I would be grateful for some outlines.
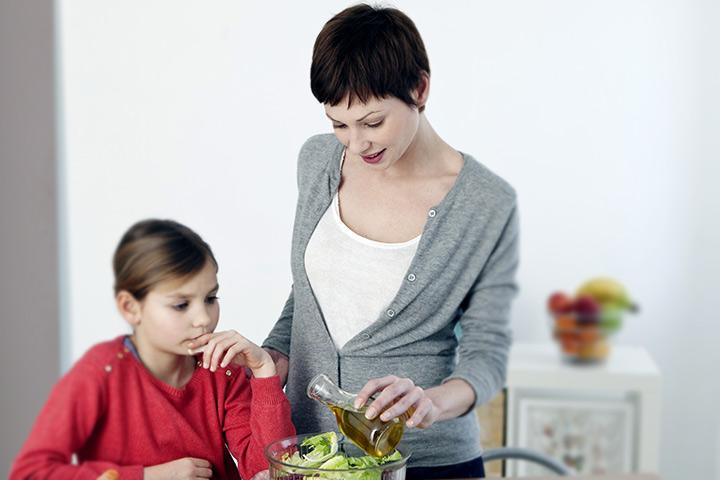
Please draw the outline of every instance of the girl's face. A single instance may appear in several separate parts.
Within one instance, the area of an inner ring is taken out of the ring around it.
[[[137,341],[160,352],[181,355],[188,355],[188,343],[204,333],[213,332],[219,320],[218,285],[215,265],[208,260],[202,270],[193,276],[182,280],[168,280],[153,287],[140,304],[140,311],[134,334]]]
[[[364,104],[354,100],[351,107],[347,108],[347,98],[334,106],[324,104],[326,114],[331,120],[335,134],[340,142],[346,146],[348,154],[362,159],[366,165],[374,169],[385,170],[401,159],[415,138],[418,130],[420,115],[417,108],[411,107],[394,96],[382,99],[373,99]]]

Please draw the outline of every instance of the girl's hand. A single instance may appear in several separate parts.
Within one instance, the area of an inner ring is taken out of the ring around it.
[[[413,381],[408,378],[401,378],[394,376],[387,376],[369,380],[356,396],[355,407],[359,408],[366,403],[375,392],[381,392],[372,402],[366,411],[366,417],[371,419],[380,414],[381,421],[389,421],[407,412],[410,417],[406,422],[407,427],[428,428],[439,418],[439,410],[423,388],[414,385]],[[415,411],[409,411],[412,407]]]
[[[144,480],[160,480],[173,479],[190,480],[207,479],[212,478],[212,468],[210,462],[201,459],[186,457],[166,463],[144,468]]]
[[[264,348],[268,353],[274,361],[277,373],[280,379],[281,385],[285,385],[287,381],[289,368],[289,360],[287,356],[277,351],[270,348]]]
[[[254,475],[251,480],[270,480],[269,470],[263,470]]]
[[[203,351],[203,367],[209,369],[214,372],[218,367],[224,368],[231,363],[249,368],[255,377],[262,378],[276,375],[276,369],[272,358],[267,352],[233,330],[223,332],[209,333],[199,337],[189,344],[192,354]]]

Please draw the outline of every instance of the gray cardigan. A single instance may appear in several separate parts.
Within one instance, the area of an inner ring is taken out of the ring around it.
[[[433,387],[453,378],[466,380],[475,392],[477,405],[486,402],[504,385],[511,335],[508,325],[510,303],[516,292],[515,275],[518,263],[518,225],[515,193],[511,186],[468,155],[452,189],[438,205],[429,210],[422,236],[404,282],[386,311],[372,324],[337,350],[329,334],[306,274],[304,256],[309,239],[339,186],[341,158],[344,146],[331,134],[311,137],[300,150],[297,170],[299,191],[292,242],[291,262],[293,285],[282,314],[263,345],[288,355],[290,363],[286,392],[292,405],[292,418],[299,433],[338,430],[332,413],[319,402],[307,398],[305,391],[309,380],[318,373],[325,373],[347,391],[358,391],[368,379],[388,375],[407,377],[423,388]],[[452,420],[437,423],[427,429],[407,429],[400,448],[412,452],[410,466],[435,466],[464,462],[481,455],[478,423],[472,408],[467,414]],[[457,323],[462,334],[456,335]]]

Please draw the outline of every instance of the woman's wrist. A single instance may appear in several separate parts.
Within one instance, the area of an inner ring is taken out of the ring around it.
[[[437,421],[449,420],[463,415],[469,411],[475,402],[475,394],[473,389],[465,380],[459,379],[452,379],[440,385],[427,389],[426,393],[432,401],[434,406],[437,410]]]

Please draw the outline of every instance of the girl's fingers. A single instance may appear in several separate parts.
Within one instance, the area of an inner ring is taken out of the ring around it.
[[[239,356],[244,357],[243,355],[237,355],[242,352],[242,348],[239,344],[235,344],[228,349],[220,364],[220,368],[225,368],[234,358],[237,364],[245,365],[244,358],[235,358]]]
[[[188,343],[188,347],[191,352],[189,353],[194,354],[199,353],[198,350],[202,351],[201,348],[204,347],[213,336],[213,333],[206,333],[196,338],[192,341]]]
[[[387,422],[407,412],[410,407],[414,406],[424,398],[425,394],[424,390],[420,387],[414,386],[402,396],[399,400],[383,411],[380,417],[381,420]]]
[[[213,338],[208,341],[204,351],[203,358],[203,367],[207,369],[211,367],[211,361],[215,350],[219,342],[223,340],[231,332],[222,332],[213,336]]]
[[[217,368],[226,350],[236,343],[236,339],[232,336],[228,336],[218,341],[215,346],[210,360],[210,370],[214,372]]]
[[[394,376],[387,376],[385,377],[377,378],[369,380],[356,395],[356,399],[354,403],[355,408],[359,408],[363,406],[373,394],[398,380],[398,377]]]
[[[208,468],[197,468],[194,473],[197,478],[206,479],[212,478],[212,469]]]

